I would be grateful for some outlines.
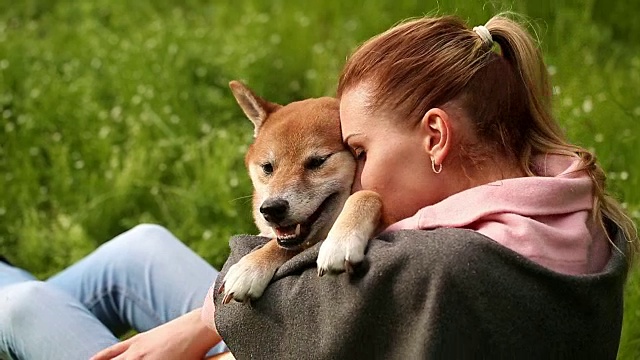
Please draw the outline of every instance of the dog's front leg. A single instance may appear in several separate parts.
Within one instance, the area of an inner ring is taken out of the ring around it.
[[[378,229],[382,212],[382,202],[379,195],[372,191],[363,190],[352,194],[347,200],[341,212],[320,248],[317,263],[319,277],[328,272],[334,272],[351,271],[352,266],[363,261],[365,250],[369,240],[375,235]]]
[[[226,274],[219,291],[220,292],[224,291],[225,295],[223,301],[224,305],[234,299],[239,302],[243,302],[253,299],[259,298],[263,293],[278,268],[288,260],[292,258],[297,252],[284,249],[278,245],[276,240],[272,239],[261,248],[250,253],[241,258],[237,263],[231,266]]]

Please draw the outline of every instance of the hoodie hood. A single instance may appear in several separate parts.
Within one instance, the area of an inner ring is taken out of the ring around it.
[[[534,171],[537,176],[507,179],[494,182],[472,188],[453,195],[433,205],[425,207],[412,216],[389,226],[386,231],[405,229],[432,229],[441,227],[462,228],[474,230],[541,265],[563,274],[587,274],[601,271],[610,257],[610,247],[604,231],[592,219],[591,212],[593,205],[593,182],[586,172],[580,168],[580,158],[558,155],[543,155],[534,160]]]

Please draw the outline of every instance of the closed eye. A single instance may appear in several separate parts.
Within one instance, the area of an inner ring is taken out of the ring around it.
[[[327,160],[331,155],[327,155],[323,156],[312,156],[307,159],[304,165],[306,169],[310,170],[314,170],[320,168]]]

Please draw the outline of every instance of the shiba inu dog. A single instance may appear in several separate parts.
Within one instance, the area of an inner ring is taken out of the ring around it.
[[[367,244],[379,226],[382,203],[377,193],[370,191],[351,192],[356,166],[355,158],[342,142],[339,114],[339,101],[328,97],[298,101],[282,106],[262,99],[241,82],[232,81],[229,85],[239,105],[254,125],[254,139],[244,159],[253,185],[253,216],[261,235],[273,238],[267,244],[247,255],[229,269],[219,290],[225,293],[223,302],[227,303],[233,299],[242,302],[260,297],[280,266],[295,255],[323,239],[317,262],[319,276],[331,272],[350,271],[352,265],[362,262]]]

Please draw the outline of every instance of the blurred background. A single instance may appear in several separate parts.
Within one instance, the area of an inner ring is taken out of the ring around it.
[[[240,78],[265,98],[282,103],[309,97],[333,95],[341,66],[356,45],[407,17],[456,13],[472,26],[484,24],[493,14],[507,9],[526,15],[544,53],[554,87],[555,112],[571,141],[595,151],[607,173],[609,190],[619,198],[637,223],[640,218],[639,157],[640,109],[640,1],[593,0],[429,1],[393,0],[295,2],[280,0],[177,1],[163,0],[0,0],[0,253],[43,279],[77,260],[107,240],[142,221],[163,224],[211,263],[220,267],[228,253],[227,238],[236,233],[255,233],[250,210],[251,187],[242,160],[252,136],[252,126],[240,111],[228,88],[228,81]],[[640,289],[638,272],[633,270],[627,288],[621,359],[640,359]]]

